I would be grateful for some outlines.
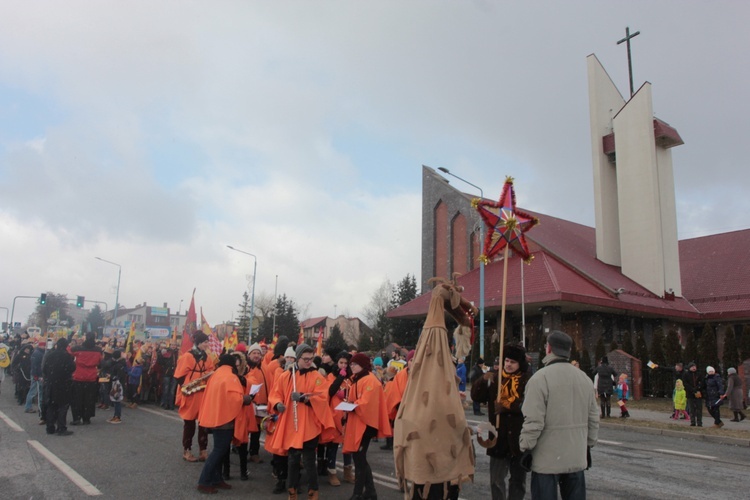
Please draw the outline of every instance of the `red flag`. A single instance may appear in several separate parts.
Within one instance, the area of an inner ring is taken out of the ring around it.
[[[323,328],[322,324],[319,328],[319,332],[318,336],[316,349],[315,354],[318,356],[322,356],[323,340]]]
[[[197,328],[197,318],[194,299],[195,289],[194,289],[187,315],[187,319],[183,331],[183,336],[180,351],[180,355],[190,350],[193,346],[192,335]]]

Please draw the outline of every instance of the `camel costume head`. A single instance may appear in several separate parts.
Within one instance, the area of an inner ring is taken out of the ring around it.
[[[461,296],[462,288],[454,282],[439,278],[434,278],[428,281],[437,284],[433,290],[427,318],[416,347],[416,351],[409,372],[409,379],[394,423],[394,454],[397,476],[407,499],[412,497],[414,485],[425,485],[424,491],[429,491],[429,485],[445,484],[460,484],[474,477],[474,452],[471,436],[458,390],[445,321],[445,312],[449,313],[461,326],[470,326],[477,309]]]

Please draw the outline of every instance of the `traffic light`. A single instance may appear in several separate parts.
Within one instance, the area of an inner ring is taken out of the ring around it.
[[[83,296],[77,296],[76,305],[78,308],[82,308],[84,307],[84,303],[85,297]]]
[[[40,302],[41,305],[45,305],[47,300],[47,294],[45,293],[41,293],[39,302]]]

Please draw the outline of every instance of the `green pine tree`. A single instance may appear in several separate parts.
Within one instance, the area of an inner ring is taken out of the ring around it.
[[[672,377],[670,373],[659,370],[649,371],[649,378],[651,393],[657,396],[663,397],[671,391]],[[658,365],[664,365],[666,361],[664,351],[664,338],[662,328],[656,328],[653,333],[649,359]]]
[[[324,343],[324,348],[327,350],[332,350],[338,352],[348,350],[348,347],[341,331],[337,323],[332,327],[331,333]]]
[[[739,350],[733,326],[728,326],[725,331],[723,359],[723,366],[725,373],[728,368],[732,367],[736,369],[739,368],[740,362]]]
[[[658,328],[654,330],[652,337],[652,341],[650,351],[650,360],[657,364],[662,365],[666,363],[666,360],[664,350],[664,340],[662,328]]]
[[[698,364],[700,368],[704,368],[708,366],[712,366],[718,370],[720,363],[718,357],[718,351],[716,333],[714,329],[710,324],[706,323],[702,331],[698,344],[699,360]]]
[[[646,342],[644,332],[638,332],[636,336],[635,354],[633,355],[637,358],[645,365],[649,360],[649,354]]]
[[[598,364],[601,360],[606,354],[604,342],[603,337],[600,336],[600,337],[595,347],[595,362]]]
[[[632,341],[632,336],[630,332],[625,332],[623,335],[623,339],[622,350],[627,353],[631,355],[633,355],[634,351],[634,347]]]
[[[608,352],[611,352],[620,349],[619,345],[615,339],[613,338],[612,342],[610,344]]]
[[[692,362],[698,363],[698,347],[696,338],[695,334],[693,330],[688,330],[685,334],[687,337],[686,344],[685,348],[683,352],[683,360],[686,365]]]
[[[391,325],[392,340],[403,347],[410,347],[415,346],[421,332],[420,320],[394,319]],[[394,288],[391,303],[392,307],[395,308],[407,303],[417,297],[417,286],[415,276],[408,274],[402,280],[398,282]]]
[[[580,369],[590,377],[592,377],[593,368],[592,370],[590,355],[589,355],[588,349],[583,348],[582,353],[580,364]]]
[[[682,347],[680,344],[677,330],[671,329],[668,332],[664,342],[665,364],[671,367],[682,360]]]
[[[738,343],[740,352],[740,356],[741,362],[750,358],[750,325],[745,325],[743,328],[740,339]]]

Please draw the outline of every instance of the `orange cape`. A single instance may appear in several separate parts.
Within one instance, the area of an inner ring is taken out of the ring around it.
[[[214,364],[209,358],[204,361],[197,362],[192,353],[189,351],[180,356],[175,370],[174,377],[177,378],[186,377],[182,385],[186,385],[190,382],[204,375],[214,369]],[[179,406],[179,411],[180,417],[184,420],[197,420],[205,390],[187,396],[181,393],[181,386],[178,386],[176,393],[176,399],[175,404]]]
[[[343,453],[354,453],[359,449],[364,432],[368,426],[377,429],[379,438],[392,436],[391,428],[386,409],[385,395],[381,383],[373,374],[369,373],[352,384],[349,394],[349,401],[358,405],[353,411],[349,412],[344,440]]]

